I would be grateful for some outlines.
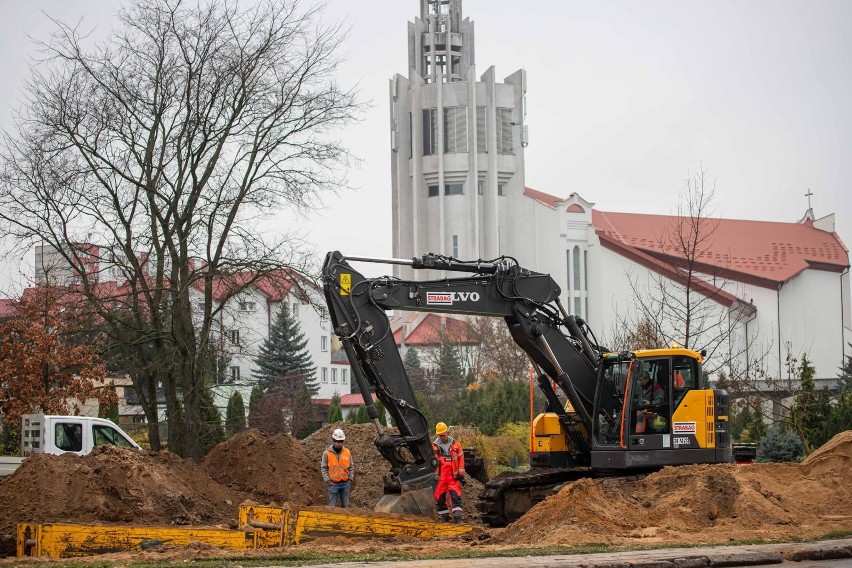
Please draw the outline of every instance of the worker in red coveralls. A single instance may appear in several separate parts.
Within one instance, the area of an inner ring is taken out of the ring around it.
[[[451,520],[456,523],[461,523],[462,514],[461,487],[465,473],[463,449],[460,444],[448,435],[448,426],[443,422],[439,422],[436,426],[436,436],[432,446],[435,457],[438,462],[436,470],[438,477],[438,483],[434,493],[436,504],[437,512],[441,520],[447,522]],[[452,505],[452,510],[449,510],[448,495]]]

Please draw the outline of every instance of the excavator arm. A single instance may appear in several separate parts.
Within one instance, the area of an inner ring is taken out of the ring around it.
[[[323,266],[323,287],[334,332],[340,338],[371,419],[377,427],[376,446],[392,468],[384,478],[385,494],[376,509],[392,512],[431,514],[435,464],[431,448],[430,428],[418,407],[401,359],[386,310],[404,310],[500,317],[504,319],[514,340],[527,354],[539,372],[539,386],[547,398],[549,410],[557,413],[570,438],[575,464],[584,465],[589,463],[592,411],[601,351],[583,321],[567,314],[559,301],[560,288],[550,276],[523,269],[511,259],[505,257],[487,262],[467,262],[432,254],[410,260],[345,257],[340,252],[329,252]],[[406,264],[413,268],[468,273],[463,277],[416,281],[389,277],[367,278],[350,266],[350,261]],[[389,434],[380,426],[378,410],[369,394],[375,392],[399,430],[399,434]],[[576,412],[570,414],[565,411],[553,387],[555,382]]]

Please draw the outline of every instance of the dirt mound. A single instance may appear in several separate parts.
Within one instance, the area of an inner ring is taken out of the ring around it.
[[[302,444],[307,454],[315,465],[316,476],[321,479],[319,472],[323,451],[331,442],[331,434],[337,428],[342,428],[346,436],[345,446],[350,449],[355,469],[355,476],[350,495],[350,506],[362,509],[372,509],[383,493],[383,477],[390,470],[390,465],[381,455],[375,445],[376,430],[373,424],[353,424],[339,422],[326,425],[303,440]]]
[[[846,432],[839,435],[802,464],[704,465],[669,467],[638,481],[610,480],[583,480],[569,485],[531,510],[502,534],[499,540],[510,544],[549,545],[573,543],[627,544],[636,542],[719,543],[731,540],[761,539],[770,540],[795,536],[807,538],[821,536],[830,532],[852,529],[852,433]]]
[[[253,429],[238,434],[214,448],[203,461],[203,468],[212,479],[231,488],[251,493],[254,499],[268,502],[273,501],[279,504],[286,502],[300,506],[324,503],[326,491],[319,474],[319,461],[309,457],[298,440],[287,434],[268,436],[257,430]]]
[[[374,443],[376,432],[374,424],[353,424],[339,422],[335,424],[328,424],[302,441],[308,455],[315,460],[317,472],[323,451],[331,441],[331,434],[337,428],[343,429],[346,436],[345,444],[352,453],[356,473],[350,497],[350,506],[362,509],[372,509],[383,494],[383,477],[390,469],[390,465],[380,454]],[[480,482],[468,477],[463,490],[463,521],[470,523],[479,523],[476,505],[483,486]],[[394,428],[388,428],[388,432],[395,433],[399,431]]]
[[[0,555],[14,554],[15,531],[17,522],[128,523],[154,525],[212,525],[235,526],[239,503],[249,496],[245,493],[229,489],[210,479],[198,465],[169,452],[149,453],[103,445],[84,458],[71,453],[58,456],[38,454],[28,457],[17,471],[0,484]]]

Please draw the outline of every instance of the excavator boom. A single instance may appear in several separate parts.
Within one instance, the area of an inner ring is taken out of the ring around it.
[[[566,314],[559,302],[560,289],[550,276],[525,270],[510,259],[503,258],[488,262],[464,262],[436,255],[429,255],[409,261],[395,259],[345,258],[339,251],[327,254],[323,269],[324,292],[334,331],[340,339],[352,366],[352,373],[364,398],[368,414],[377,426],[376,446],[392,466],[385,478],[385,497],[380,505],[383,510],[408,513],[431,511],[431,500],[406,494],[432,487],[435,467],[427,422],[418,408],[385,310],[408,310],[503,317],[513,337],[541,370],[539,384],[546,396],[551,410],[558,413],[571,439],[575,463],[582,466],[589,463],[589,439],[600,349],[595,347],[584,332],[582,320]],[[366,278],[352,267],[349,261],[407,264],[414,268],[467,273],[471,276],[433,280],[411,281],[389,277]],[[378,423],[378,411],[369,394],[374,391],[399,428],[399,434],[387,434]],[[555,381],[577,413],[567,413],[552,386]]]

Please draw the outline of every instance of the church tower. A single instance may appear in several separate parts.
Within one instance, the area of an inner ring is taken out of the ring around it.
[[[529,258],[529,226],[523,231],[522,210],[530,206],[524,196],[524,148],[527,143],[525,117],[526,73],[521,69],[501,82],[496,81],[494,68],[490,67],[477,80],[473,22],[462,16],[462,0],[420,0],[420,16],[408,24],[409,71],[407,77],[398,74],[390,80],[390,100],[393,228],[393,255],[397,258],[409,258],[431,252],[468,260],[494,258],[503,254]],[[410,277],[410,269],[397,267],[397,276]]]

